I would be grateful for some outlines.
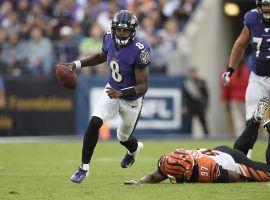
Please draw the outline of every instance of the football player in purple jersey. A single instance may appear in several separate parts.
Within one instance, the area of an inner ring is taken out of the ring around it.
[[[117,137],[120,143],[128,150],[121,162],[121,168],[127,168],[133,164],[139,151],[143,148],[143,144],[136,139],[134,132],[143,104],[143,98],[148,89],[148,78],[149,72],[148,67],[150,59],[150,47],[146,42],[136,37],[136,32],[138,25],[138,21],[135,15],[131,12],[127,10],[122,10],[114,16],[111,25],[111,31],[105,34],[103,38],[102,52],[87,58],[75,61],[69,65],[72,71],[83,67],[94,66],[106,62],[110,68],[109,80],[102,93],[98,102],[93,111],[88,127],[85,132],[82,150],[82,163],[78,170],[71,178],[71,181],[79,183],[86,178],[89,172],[89,166],[91,158],[98,140],[98,134],[103,122],[113,117],[118,114],[120,118],[117,130]]]
[[[224,85],[228,85],[230,81],[230,78],[242,57],[248,45],[251,44],[252,48],[252,66],[253,70],[250,75],[249,82],[246,92],[246,128],[237,140],[234,146],[234,148],[242,151],[250,158],[253,147],[257,139],[259,127],[269,103],[270,89],[270,0],[256,0],[257,8],[249,11],[245,14],[244,21],[244,26],[242,31],[237,40],[236,40],[232,49],[228,69],[222,76],[222,78]],[[266,127],[270,121],[265,121],[262,126]]]

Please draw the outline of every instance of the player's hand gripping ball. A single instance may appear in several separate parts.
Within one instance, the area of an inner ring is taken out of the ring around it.
[[[60,84],[69,89],[75,89],[77,81],[76,74],[71,68],[68,64],[58,64],[56,67],[56,75],[58,80]]]

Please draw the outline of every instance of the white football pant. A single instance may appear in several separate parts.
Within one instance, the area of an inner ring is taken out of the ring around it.
[[[119,122],[117,130],[117,136],[118,140],[124,142],[128,140],[131,134],[132,134],[135,127],[140,114],[143,103],[143,98],[141,97],[135,100],[124,100],[120,98],[114,99],[110,99],[106,92],[105,87],[98,101],[98,102],[94,109],[92,116],[96,116],[102,119],[103,121],[104,122],[114,117],[118,114],[119,114]],[[111,85],[107,84],[106,87],[110,86]]]
[[[265,77],[257,76],[255,73],[251,72],[245,98],[246,102],[246,119],[247,121],[251,119],[256,109],[257,104],[259,100],[263,97],[270,97],[270,77]]]

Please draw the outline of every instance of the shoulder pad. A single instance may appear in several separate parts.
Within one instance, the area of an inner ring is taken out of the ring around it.
[[[257,9],[254,9],[249,11],[245,14],[244,19],[244,23],[247,27],[252,28],[250,27],[257,23],[258,20],[260,20],[259,15],[259,13]]]
[[[258,9],[254,9],[250,10],[251,12],[255,12],[259,13]]]

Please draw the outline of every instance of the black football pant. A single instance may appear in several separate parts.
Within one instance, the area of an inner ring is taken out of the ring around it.
[[[240,164],[241,174],[242,175],[248,178],[246,179],[251,182],[259,182],[270,181],[270,166],[264,163],[251,160],[245,155],[246,154],[237,149],[233,149],[227,146],[219,146],[215,148],[214,149],[228,154],[232,156],[232,157],[236,163]]]

